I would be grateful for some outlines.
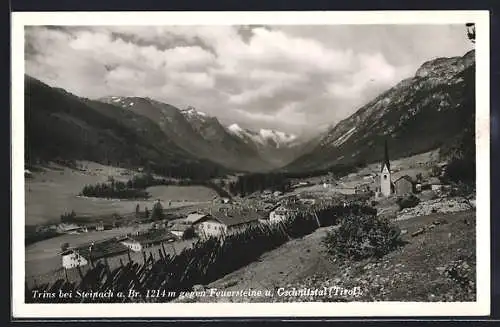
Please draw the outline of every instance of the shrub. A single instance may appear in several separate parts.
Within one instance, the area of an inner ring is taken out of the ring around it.
[[[412,194],[409,195],[404,197],[401,197],[396,200],[398,201],[396,201],[399,206],[399,209],[402,210],[406,208],[411,208],[416,206],[420,203],[420,199],[414,195]]]
[[[365,258],[375,257],[379,258],[392,251],[403,244],[400,235],[400,231],[398,227],[392,224],[387,220],[373,215],[365,214],[357,216],[353,215],[342,218],[341,223],[339,228],[330,230],[322,241],[327,250],[327,252],[337,258],[351,260],[361,260]]]

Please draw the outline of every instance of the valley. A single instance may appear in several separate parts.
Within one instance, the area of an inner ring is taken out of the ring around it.
[[[31,288],[46,289],[57,283],[71,287],[91,281],[93,286],[126,285],[206,290],[214,287],[220,289],[318,287],[333,286],[343,277],[346,287],[364,287],[364,301],[410,299],[407,292],[413,292],[417,301],[472,301],[475,276],[470,267],[475,265],[475,140],[474,129],[475,105],[475,55],[473,51],[462,56],[434,59],[423,64],[414,75],[382,93],[323,133],[307,138],[266,128],[250,130],[233,123],[226,126],[219,119],[192,107],[181,109],[148,97],[111,96],[95,99],[81,98],[62,89],[51,87],[29,76],[25,77],[26,128],[25,133],[25,265],[26,283]],[[468,284],[464,286],[443,273],[456,262],[463,266]],[[341,253],[338,258],[326,251],[328,241]],[[274,297],[267,302],[294,300]],[[396,283],[390,280],[393,273],[400,277]],[[221,298],[225,302],[239,301],[233,298]],[[180,298],[175,301],[194,301]]]

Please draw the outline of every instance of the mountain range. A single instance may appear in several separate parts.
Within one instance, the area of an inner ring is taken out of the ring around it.
[[[181,109],[150,98],[113,96],[93,100],[77,96],[59,88],[51,87],[32,77],[25,75],[25,154],[27,163],[57,158],[89,160],[121,166],[150,166],[168,175],[202,178],[223,174],[230,171],[249,172],[276,171],[306,171],[323,170],[336,165],[361,165],[382,159],[384,141],[388,142],[391,159],[440,148],[447,150],[442,153],[457,151],[456,143],[466,135],[470,139],[474,134],[475,92],[475,52],[471,51],[461,57],[439,58],[424,63],[413,76],[400,82],[360,108],[355,113],[313,138],[305,139],[279,131],[267,129],[251,130],[235,124],[223,125],[218,119],[192,107]]]
[[[233,128],[222,125],[217,118],[208,115],[191,107],[180,109],[168,104],[144,97],[124,97],[112,96],[93,100],[76,96],[63,89],[51,87],[36,79],[25,75],[25,155],[28,163],[40,160],[61,159],[85,159],[114,165],[139,166],[161,166],[169,175],[181,169],[188,171],[237,171],[248,172],[272,170],[291,161],[299,155],[300,142],[290,143],[295,137],[278,131],[262,130],[258,133],[247,130],[245,134],[235,133]]]
[[[338,164],[361,165],[382,160],[384,141],[388,142],[391,159],[403,157],[431,150],[456,148],[456,140],[462,140],[465,134],[474,141],[475,105],[475,53],[473,49],[462,57],[439,58],[426,62],[416,71],[415,75],[400,82],[360,108],[353,114],[331,128],[319,137],[319,142],[314,148],[291,163],[285,169],[290,171],[321,170]],[[443,155],[448,151],[440,151]]]

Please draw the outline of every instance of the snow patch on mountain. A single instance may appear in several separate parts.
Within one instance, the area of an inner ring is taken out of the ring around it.
[[[228,125],[228,129],[231,133],[232,132],[236,134],[240,134],[244,132],[244,130],[237,124],[235,123],[233,124],[229,126]]]
[[[186,109],[181,110],[181,113],[186,116],[188,117],[197,118],[207,117],[208,115],[205,113],[197,110],[193,107],[189,107]]]
[[[262,138],[266,140],[272,140],[276,145],[278,147],[282,144],[287,144],[295,140],[297,136],[278,131],[266,129],[262,129],[258,132]]]
[[[341,145],[349,139],[354,133],[356,129],[356,127],[353,127],[345,133],[334,142],[333,141],[333,146],[335,146],[337,147]]]
[[[259,145],[268,146],[272,146],[278,148],[284,145],[288,145],[296,139],[295,135],[284,133],[284,132],[267,129],[261,129],[257,132],[242,128],[237,124],[235,123],[227,127],[228,131],[241,138],[246,141],[250,140]]]

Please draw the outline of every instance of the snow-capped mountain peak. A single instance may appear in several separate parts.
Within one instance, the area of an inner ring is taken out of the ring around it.
[[[284,132],[267,129],[260,129],[259,133],[261,137],[268,140],[272,140],[274,142],[278,145],[280,144],[289,143],[295,140],[297,136],[290,134],[284,133]]]
[[[181,110],[181,113],[188,117],[207,117],[207,114],[203,112],[197,110],[193,107],[189,106],[188,108]]]
[[[268,129],[260,129],[258,132],[247,129],[241,128],[238,124],[234,123],[227,127],[228,131],[237,136],[243,139],[247,143],[250,141],[260,146],[269,146],[279,148],[284,145],[288,145],[295,140],[296,140],[296,136],[279,131]]]
[[[123,108],[131,107],[134,106],[135,102],[134,101],[134,97],[128,97],[114,96],[110,96],[108,97],[100,98],[99,100],[103,102],[111,104],[120,106]]]
[[[235,123],[228,126],[228,129],[231,133],[232,132],[236,134],[240,134],[245,132],[244,129],[243,129],[237,124]]]

